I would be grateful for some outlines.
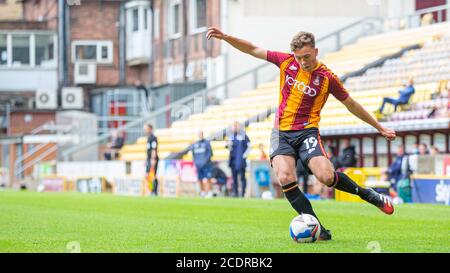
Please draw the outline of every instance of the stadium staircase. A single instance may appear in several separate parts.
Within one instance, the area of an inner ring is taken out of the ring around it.
[[[440,80],[444,80],[449,74],[448,66],[450,57],[443,52],[448,53],[448,38],[450,23],[442,23],[423,27],[387,33],[358,39],[355,43],[345,46],[341,50],[326,55],[321,60],[339,76],[360,70],[381,59],[399,52],[405,48],[417,45],[422,48],[407,51],[400,59],[386,59],[381,67],[367,69],[364,74],[358,77],[347,78],[346,86],[352,96],[370,112],[375,112],[380,106],[383,97],[397,97],[402,80],[407,80],[409,76],[416,76],[416,92],[412,99],[414,105],[427,101]],[[195,142],[198,131],[202,130],[206,136],[212,135],[231,125],[233,121],[245,122],[250,118],[277,106],[279,82],[275,81],[260,85],[254,90],[242,92],[239,97],[227,99],[220,105],[209,106],[205,112],[191,115],[187,120],[174,122],[170,128],[158,129],[154,132],[159,141],[159,158],[165,158],[172,154],[185,150],[188,145]],[[351,114],[334,97],[330,96],[327,103],[322,112],[321,128],[336,126],[348,126],[363,123]],[[250,123],[246,130],[252,144],[249,159],[255,159],[259,157],[258,145],[263,144],[264,148],[268,153],[270,131],[273,126],[274,114],[270,114],[268,118],[263,121]],[[128,161],[145,159],[146,137],[141,137],[135,143],[124,146],[120,153],[120,159]],[[227,160],[229,151],[225,148],[225,140],[211,142],[214,153],[213,160]],[[446,64],[446,73],[442,72],[435,65],[441,62]],[[414,66],[412,75],[407,74],[405,63]],[[439,53],[433,53],[429,59],[425,53],[434,51]],[[188,160],[193,157],[188,153],[183,158]],[[387,105],[386,112],[392,112],[392,108]],[[392,68],[393,64],[397,64],[396,69]],[[444,62],[441,58],[446,58]]]

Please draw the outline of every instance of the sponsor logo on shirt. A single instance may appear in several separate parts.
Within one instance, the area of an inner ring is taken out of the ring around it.
[[[299,81],[292,77],[288,75],[286,75],[286,83],[290,86],[295,88],[293,89],[296,89],[311,97],[313,97],[317,95],[317,90],[307,85],[303,82]]]

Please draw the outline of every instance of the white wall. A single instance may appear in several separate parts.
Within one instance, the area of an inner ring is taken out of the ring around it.
[[[262,0],[223,0],[226,9],[222,17],[222,29],[229,34],[249,41],[258,46],[268,49],[289,52],[289,44],[293,36],[300,31],[309,31],[314,33],[317,39],[359,19],[364,15],[354,12],[348,16],[342,6],[358,5],[361,0],[352,0],[344,5],[340,2],[320,0],[311,5],[311,1],[303,0],[280,0],[276,1]],[[229,78],[248,70],[266,62],[245,55],[223,42],[223,52],[225,56],[224,66],[228,65],[228,72],[223,69],[216,69],[216,74],[220,71]],[[236,93],[248,89],[252,89],[252,82],[250,78],[243,82],[230,88],[229,93]],[[277,74],[277,69],[274,65],[272,72],[266,75]],[[371,9],[370,15],[375,15],[375,9]],[[336,9],[340,12],[331,12]],[[241,91],[236,89],[242,87]]]
[[[32,68],[26,69],[27,68],[21,69],[2,68],[0,71],[0,91],[35,91],[40,88],[52,90],[56,90],[58,86],[58,77],[56,68],[54,69],[36,69]]]
[[[413,0],[392,0],[388,2],[388,17],[396,17],[409,15],[415,12],[415,1]]]
[[[91,161],[79,162],[73,161],[75,162],[58,162],[56,168],[57,175],[66,177],[67,179],[74,180],[80,177],[104,177],[111,182],[116,177],[122,177],[126,176],[126,163],[123,161]]]
[[[249,41],[258,46],[268,49],[282,51],[290,51],[289,44],[293,36],[300,31],[306,31],[313,32],[318,39],[364,17],[373,16],[401,16],[412,13],[415,7],[414,0],[348,0],[344,1],[324,0],[314,0],[313,4],[310,0],[222,0],[221,13],[221,27],[223,31],[229,34]],[[243,54],[223,41],[222,51],[224,55],[224,60],[217,63],[213,73],[223,73],[224,77],[215,77],[219,79],[230,78],[245,71],[249,70],[265,62]],[[252,89],[251,78],[237,85],[242,86],[242,90],[235,90],[239,87],[233,86],[229,92],[236,94],[246,89]],[[209,81],[209,86],[220,82]],[[277,68],[274,66],[273,74],[277,72]],[[224,68],[219,64],[223,62]],[[228,66],[227,71],[224,69]]]

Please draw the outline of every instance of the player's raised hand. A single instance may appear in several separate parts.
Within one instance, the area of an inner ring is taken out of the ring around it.
[[[384,128],[384,126],[380,131],[380,132],[387,140],[391,141],[395,139],[396,138],[396,134],[394,130],[388,128]]]
[[[224,37],[225,36],[223,32],[217,28],[215,27],[209,27],[206,34],[208,41],[211,37],[216,38],[222,40]]]

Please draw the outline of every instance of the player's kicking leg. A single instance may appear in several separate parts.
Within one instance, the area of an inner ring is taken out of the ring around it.
[[[378,193],[374,190],[370,188],[364,188],[360,186],[351,179],[345,174],[341,172],[335,172],[331,162],[324,156],[317,156],[310,159],[308,163],[308,166],[317,179],[324,184],[330,187],[333,187],[339,190],[349,193],[357,195],[362,199],[374,205],[380,209],[380,210],[389,215],[393,214],[394,208],[392,204],[388,198],[384,195]]]
[[[312,215],[317,218],[321,226],[321,233],[319,236],[319,240],[330,240],[331,236],[330,232],[324,228],[314,211],[310,202],[306,197],[300,190],[298,186],[296,174],[296,161],[294,156],[286,155],[275,155],[272,160],[272,166],[284,193],[286,197],[294,209],[300,214],[304,213]]]

